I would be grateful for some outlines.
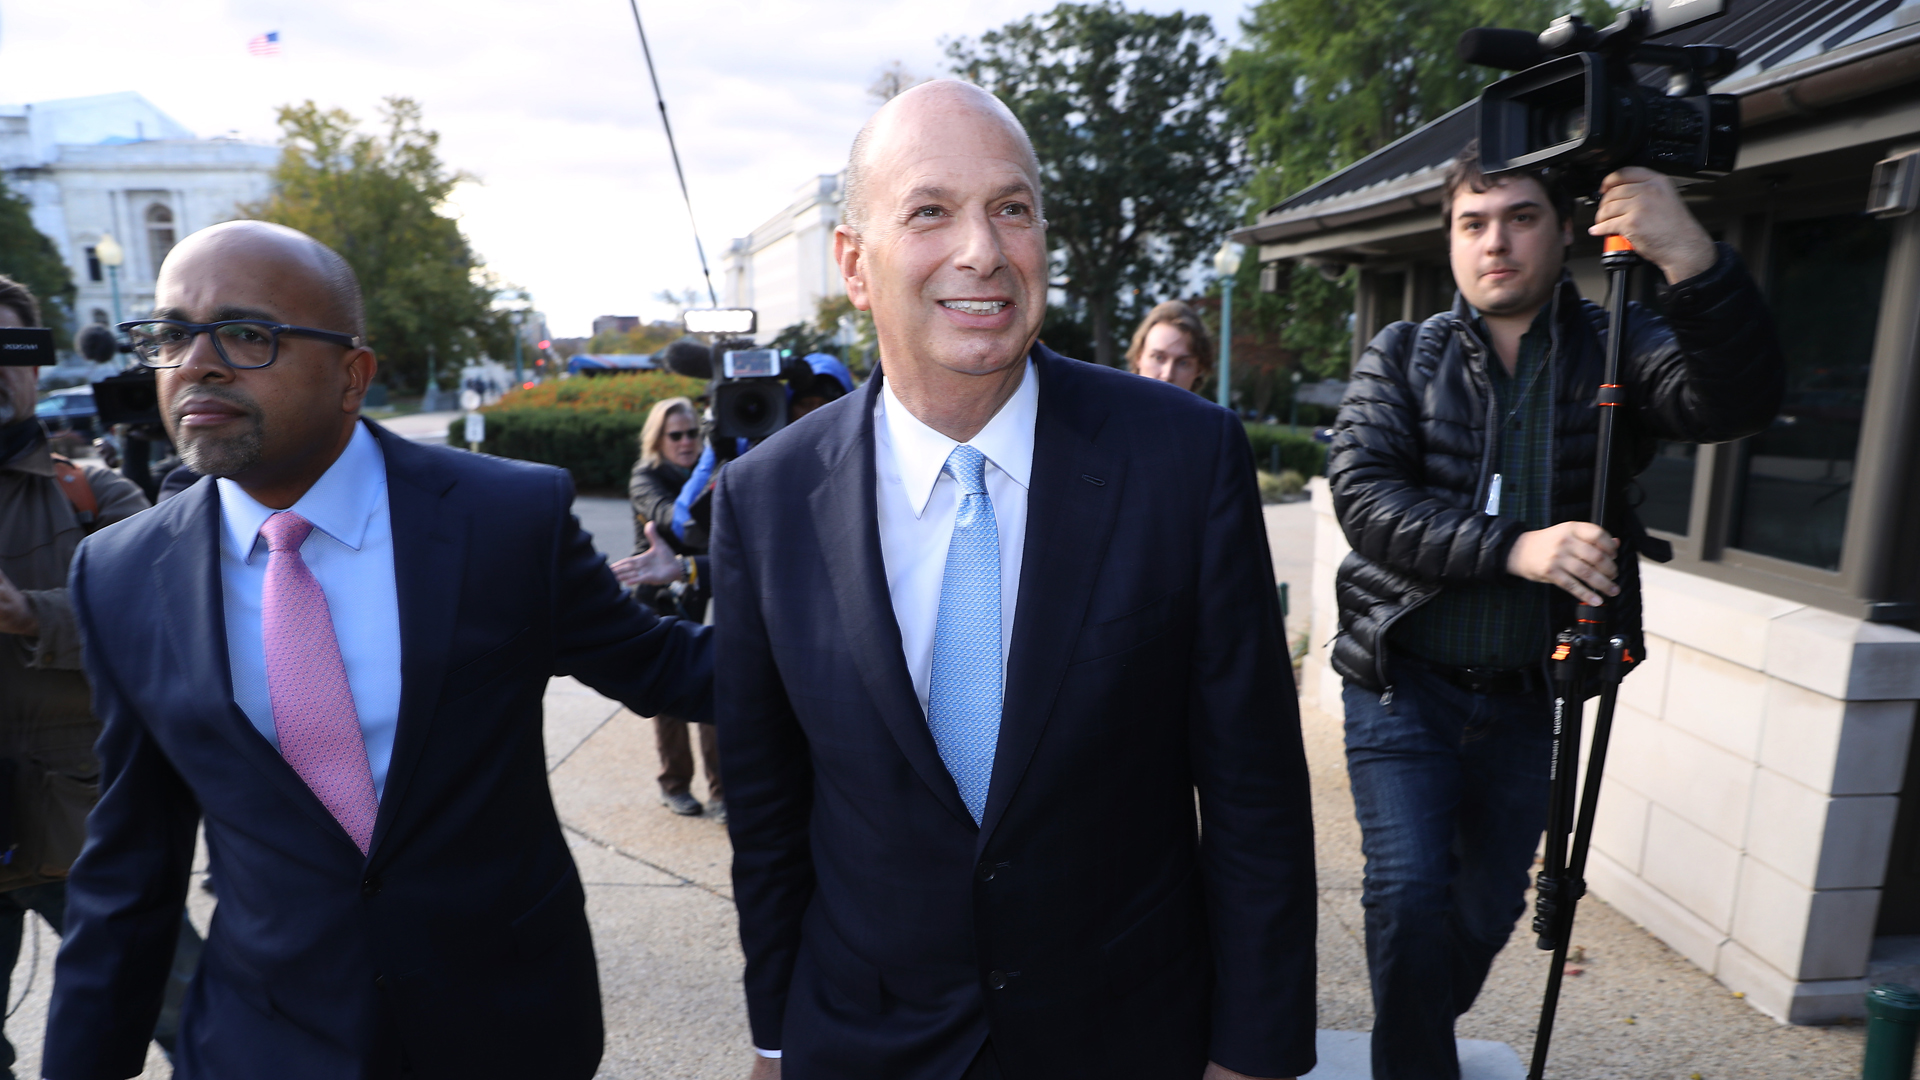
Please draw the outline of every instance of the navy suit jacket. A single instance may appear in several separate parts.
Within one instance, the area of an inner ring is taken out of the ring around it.
[[[201,819],[219,899],[201,968],[186,1003],[176,1075],[183,1078],[324,1080],[370,1077],[591,1077],[603,1048],[597,974],[581,886],[547,788],[541,702],[548,676],[569,673],[644,714],[708,715],[712,669],[709,631],[651,614],[628,599],[569,511],[574,491],[565,471],[410,443],[373,425],[386,460],[400,612],[402,699],[390,772],[367,857],[232,700],[219,565],[220,500],[210,480],[86,540],[70,576],[101,735],[101,798],[69,883],[66,934],[57,962],[43,1073],[52,1080],[106,1080],[140,1073],[173,950]]]
[[[1169,385],[1034,349],[1039,401],[1024,557],[997,751],[982,825],[975,826],[938,754],[906,669],[877,530],[873,410],[881,379],[790,426],[721,473],[712,554],[718,616],[716,712],[727,787],[749,1011],[756,1045],[783,1049],[786,1080],[957,1080],[989,1034],[1008,1076],[1198,1080],[1208,1058],[1252,1076],[1298,1076],[1313,1065],[1315,885],[1309,791],[1295,699],[1248,442],[1231,414]]]

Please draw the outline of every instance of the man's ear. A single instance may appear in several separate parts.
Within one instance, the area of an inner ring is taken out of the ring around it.
[[[864,277],[864,265],[861,259],[862,251],[860,237],[844,224],[837,227],[834,234],[834,259],[842,274],[844,287],[849,299],[858,310],[870,310],[871,300]]]
[[[350,351],[343,359],[348,382],[342,400],[342,411],[351,414],[358,413],[377,368],[377,358],[373,350],[364,346]]]

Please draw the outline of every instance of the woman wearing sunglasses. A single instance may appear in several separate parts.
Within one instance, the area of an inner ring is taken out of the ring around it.
[[[641,453],[631,475],[629,490],[634,517],[636,556],[652,548],[649,532],[681,557],[682,582],[662,588],[637,583],[638,578],[622,572],[629,559],[613,567],[625,584],[636,585],[636,598],[651,605],[662,615],[679,615],[698,621],[704,618],[707,590],[700,574],[706,551],[706,530],[698,524],[688,525],[683,539],[671,528],[676,498],[690,478],[703,448],[699,422],[693,403],[683,396],[655,403],[639,438]],[[724,820],[725,810],[713,725],[698,724],[701,756],[707,765],[709,800],[705,806],[691,794],[694,765],[688,721],[661,715],[655,719],[657,745],[662,764],[660,779],[662,803],[677,814],[710,816]]]

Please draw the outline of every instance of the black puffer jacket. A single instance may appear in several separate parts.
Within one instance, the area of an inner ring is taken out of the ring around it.
[[[1504,576],[1509,550],[1526,527],[1516,518],[1483,514],[1495,448],[1487,436],[1495,407],[1487,368],[1492,352],[1474,329],[1466,301],[1456,298],[1454,309],[1419,323],[1395,322],[1373,340],[1356,366],[1336,423],[1328,472],[1335,509],[1352,549],[1335,579],[1342,633],[1334,641],[1332,664],[1342,676],[1378,693],[1388,690],[1385,639],[1394,622],[1451,583]],[[1660,290],[1660,314],[1632,304],[1622,382],[1630,399],[1620,416],[1615,520],[1602,524],[1625,540],[1614,626],[1627,632],[1633,656],[1642,656],[1636,549],[1654,558],[1666,545],[1650,541],[1629,508],[1624,488],[1651,462],[1656,439],[1716,443],[1755,434],[1772,420],[1784,394],[1784,361],[1768,308],[1737,254],[1722,244],[1715,265],[1703,274]],[[1605,309],[1581,298],[1569,275],[1555,292],[1550,367],[1554,521],[1585,520],[1589,515],[1599,410],[1593,403],[1604,366]],[[1573,598],[1555,588],[1552,618],[1556,629],[1573,621]]]

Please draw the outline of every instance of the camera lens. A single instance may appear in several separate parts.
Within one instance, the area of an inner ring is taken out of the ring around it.
[[[1551,143],[1578,141],[1587,135],[1587,114],[1583,105],[1576,105],[1561,110],[1555,113],[1549,114],[1548,120]]]
[[[735,421],[743,428],[756,429],[763,423],[767,415],[768,408],[766,399],[758,395],[747,395],[735,399],[733,412]]]

